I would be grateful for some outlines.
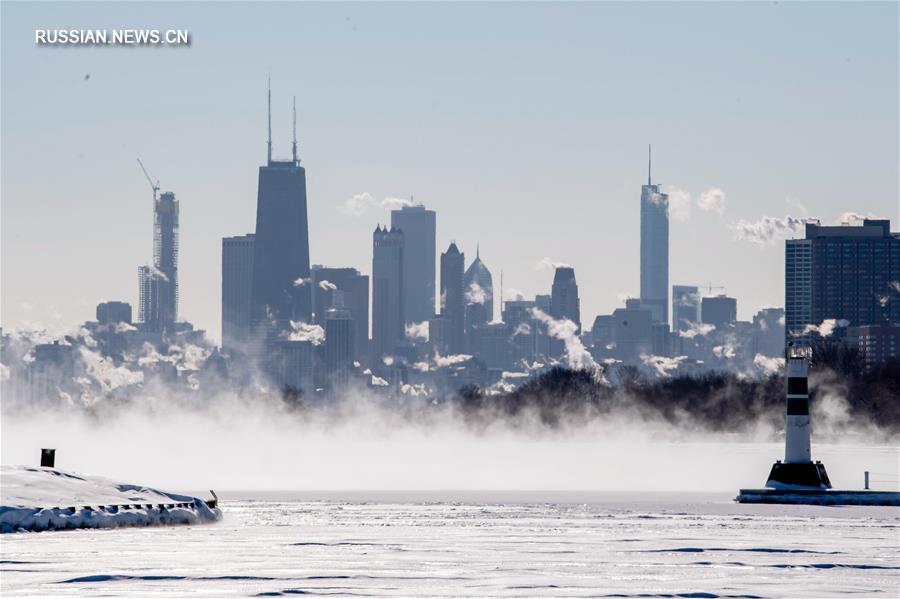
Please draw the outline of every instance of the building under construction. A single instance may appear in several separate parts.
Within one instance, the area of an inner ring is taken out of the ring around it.
[[[143,169],[153,190],[153,264],[139,267],[139,320],[143,323],[146,330],[156,332],[169,331],[177,320],[178,288],[177,270],[179,245],[179,205],[174,193],[168,192],[160,194],[158,180],[155,184],[145,169]]]

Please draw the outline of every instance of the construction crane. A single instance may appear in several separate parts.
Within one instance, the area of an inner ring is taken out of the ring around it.
[[[723,286],[713,286],[710,282],[710,284],[701,288],[704,288],[708,290],[708,295],[712,295],[712,293],[714,289],[719,290],[723,290],[726,288]]]
[[[159,182],[158,178],[154,184],[153,179],[143,164],[139,157],[137,161],[151,186],[153,193],[154,202],[158,199],[158,195],[160,188]]]

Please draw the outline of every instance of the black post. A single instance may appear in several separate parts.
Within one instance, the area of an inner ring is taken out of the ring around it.
[[[41,467],[53,468],[55,464],[55,449],[51,449],[43,448],[41,451]]]

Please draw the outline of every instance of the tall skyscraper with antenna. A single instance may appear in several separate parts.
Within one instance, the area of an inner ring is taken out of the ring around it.
[[[309,244],[305,169],[300,164],[297,151],[296,126],[296,106],[294,102],[292,154],[291,160],[274,160],[271,127],[271,85],[269,84],[267,100],[268,118],[267,163],[259,168],[256,225],[253,252],[253,268],[251,288],[251,324],[254,341],[268,347],[284,333],[291,330],[290,321],[311,321],[311,298]]]
[[[641,195],[640,242],[640,298],[642,307],[650,310],[653,321],[668,324],[668,268],[669,236],[668,195],[661,192],[659,184],[652,184],[651,171],[651,149],[648,145],[648,183],[642,186]]]

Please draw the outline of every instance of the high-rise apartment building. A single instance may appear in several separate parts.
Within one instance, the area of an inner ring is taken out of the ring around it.
[[[178,288],[179,218],[179,205],[174,193],[166,192],[157,196],[158,185],[154,190],[153,264],[139,267],[139,319],[146,331],[161,332],[170,330],[177,320]]]
[[[811,312],[812,290],[811,284],[812,274],[812,241],[805,239],[786,240],[785,291],[785,335],[786,343],[791,342],[801,345],[806,345],[810,339],[805,329],[812,321]]]
[[[900,325],[900,233],[890,232],[890,220],[865,219],[860,226],[823,226],[817,223],[806,223],[805,239],[786,241],[785,281],[786,285],[786,340],[801,344],[809,343],[810,326],[817,326],[829,319],[844,320],[852,327],[888,324]]]

